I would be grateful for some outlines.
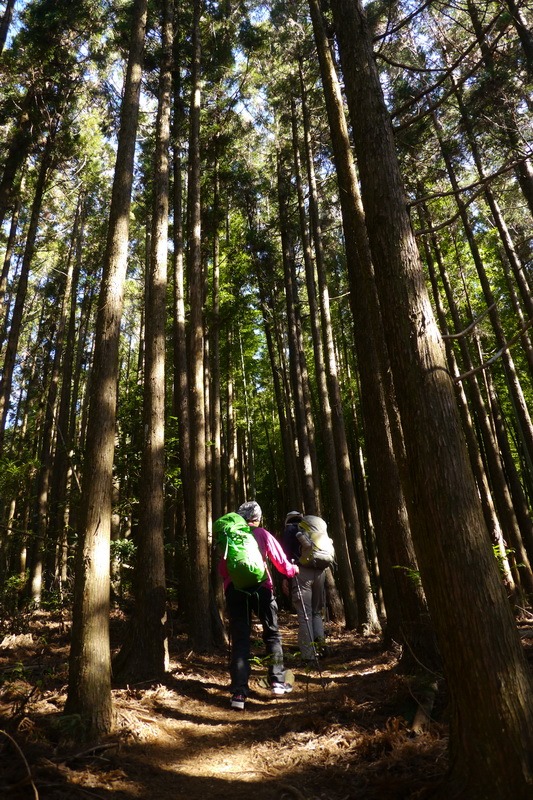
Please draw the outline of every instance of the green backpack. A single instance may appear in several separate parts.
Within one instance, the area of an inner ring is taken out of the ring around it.
[[[238,589],[249,589],[261,583],[266,577],[266,567],[257,542],[246,521],[239,514],[231,512],[221,517],[215,521],[213,529],[216,541],[220,548],[226,561],[228,572],[233,585]]]

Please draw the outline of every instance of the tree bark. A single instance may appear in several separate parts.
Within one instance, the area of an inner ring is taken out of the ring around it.
[[[292,254],[288,223],[288,187],[281,160],[282,155],[278,154],[278,196],[283,266],[284,270],[287,317],[288,326],[287,331],[290,357],[289,365],[294,406],[303,499],[305,513],[319,513],[319,504],[317,482],[317,474],[314,466],[315,462],[309,433],[302,373],[302,354],[298,335],[296,311],[297,297],[293,279]]]
[[[188,260],[190,296],[189,363],[190,454],[189,481],[191,496],[190,515],[187,522],[192,581],[191,601],[189,611],[191,641],[196,651],[206,651],[213,647],[213,639],[210,612],[208,530],[206,435],[206,414],[204,388],[204,313],[205,280],[201,257],[200,149],[200,117],[201,55],[200,20],[202,9],[202,0],[193,0],[193,51],[191,80],[192,86],[190,117],[189,156],[188,214],[190,222]]]
[[[0,22],[0,55],[4,48],[7,36],[12,19],[15,2],[15,0],[7,0],[5,9]]]
[[[264,330],[272,373],[277,412],[279,420],[286,486],[280,486],[281,496],[278,500],[280,517],[287,512],[287,508],[300,508],[302,504],[302,495],[300,487],[296,456],[290,414],[286,409],[282,380],[279,375],[283,369],[281,362],[281,354],[277,357],[278,350],[274,343],[275,332],[271,323],[274,303],[268,304],[263,284],[259,275],[258,284],[261,304]]]
[[[55,333],[55,341],[49,344],[53,349],[50,380],[47,387],[40,447],[40,466],[37,479],[36,522],[36,535],[32,552],[30,578],[32,603],[39,608],[41,602],[43,570],[47,551],[53,567],[54,559],[50,557],[57,545],[56,530],[51,530],[51,535],[48,539],[49,530],[48,523],[50,511],[49,504],[49,496],[53,462],[54,436],[57,427],[58,397],[60,378],[63,366],[63,355],[68,306],[70,299],[74,269],[74,257],[80,220],[80,211],[78,206],[75,218],[65,273],[60,276],[56,290],[59,306],[59,313]]]
[[[184,166],[182,156],[183,123],[185,118],[181,79],[179,65],[181,61],[180,36],[175,35],[173,90],[173,118],[172,122],[173,152],[172,164],[173,174],[173,251],[172,256],[173,282],[173,409],[177,427],[177,461],[180,472],[180,483],[176,490],[176,500],[175,523],[176,528],[174,561],[178,588],[178,599],[180,606],[184,607],[190,594],[191,577],[186,544],[187,535],[186,521],[190,514],[188,507],[190,496],[188,485],[188,466],[190,462],[190,439],[187,353],[187,337],[185,303],[186,287],[184,264],[183,183]],[[175,34],[179,33],[177,24]]]
[[[352,474],[344,418],[344,414],[338,376],[338,369],[332,327],[329,295],[320,221],[317,186],[306,93],[300,61],[300,82],[302,98],[304,138],[309,192],[310,219],[317,275],[318,300],[322,329],[327,385],[331,417],[331,428],[335,450],[341,505],[345,526],[345,536],[351,557],[353,576],[358,608],[358,624],[362,630],[369,633],[381,631],[381,627],[377,614],[363,542],[360,517]]]
[[[409,482],[403,487],[409,493],[412,529],[421,575],[442,656],[452,700],[450,727],[450,772],[441,795],[450,798],[505,800],[510,796],[526,799],[533,789],[533,704],[532,681],[492,552],[468,458],[442,344],[425,287],[422,266],[409,221],[391,125],[373,55],[371,37],[363,6],[353,0],[333,0],[332,5],[361,180],[361,190],[382,313],[387,322],[385,332],[405,439]]]
[[[68,317],[66,324],[64,353],[61,374],[61,389],[57,419],[57,437],[52,474],[50,498],[50,530],[55,531],[58,547],[54,569],[54,573],[61,583],[62,593],[66,577],[68,550],[69,545],[67,533],[70,509],[70,505],[75,497],[74,489],[68,494],[69,474],[72,484],[77,479],[71,462],[74,439],[75,417],[71,412],[71,406],[73,391],[73,379],[76,386],[80,379],[74,372],[77,303],[85,229],[86,208],[83,195],[78,203],[80,218],[75,253],[75,260],[70,291]]]
[[[164,549],[165,463],[165,365],[169,179],[170,110],[172,71],[172,0],[164,0],[161,4],[161,32],[162,43],[156,130],[151,246],[145,304],[145,358],[143,412],[143,448],[141,470],[138,548],[135,572],[136,604],[124,644],[113,665],[113,674],[118,680],[141,681],[161,679],[167,671],[169,663]]]
[[[127,259],[132,182],[142,70],[142,60],[147,12],[147,0],[134,0],[131,40],[121,112],[121,120],[100,295],[98,305],[87,436],[87,444],[77,552],[72,638],[69,667],[69,684],[65,713],[80,715],[85,736],[91,738],[110,732],[113,726],[113,712],[111,696],[111,668],[109,634],[110,550],[112,475],[115,435],[119,337]]]
[[[0,312],[0,353],[2,351],[7,330],[8,312],[10,300],[6,298],[7,283],[11,265],[11,261],[16,240],[19,218],[22,202],[20,196],[16,200],[12,216],[4,257],[0,279],[0,298],[2,298]]]
[[[0,381],[0,456],[3,449],[5,430],[12,384],[19,339],[21,331],[25,302],[31,266],[35,250],[37,234],[44,193],[51,165],[53,147],[56,131],[54,126],[49,133],[43,151],[34,193],[24,253],[7,343],[2,374]]]
[[[328,391],[324,353],[320,324],[320,313],[317,300],[316,275],[305,217],[305,203],[300,161],[295,101],[291,99],[291,109],[294,167],[297,188],[300,223],[300,232],[304,257],[308,301],[320,414],[322,448],[325,459],[324,467],[328,498],[328,522],[330,533],[335,545],[339,580],[344,606],[344,619],[347,629],[354,629],[364,622],[364,606],[360,615],[351,559],[350,544],[347,539],[339,479],[337,454],[333,429],[331,406]],[[331,574],[328,591],[333,578]]]
[[[457,193],[456,200],[466,236],[482,289],[498,348],[502,350],[502,361],[522,440],[524,449],[531,472],[533,472],[533,426],[522,388],[511,353],[506,347],[506,339],[495,299],[469,219],[465,204],[458,192],[458,183],[449,149],[443,137],[442,129],[437,117],[433,115],[434,123],[451,185]]]
[[[213,321],[211,327],[211,381],[210,404],[212,453],[211,464],[212,486],[212,517],[214,521],[222,515],[222,475],[221,452],[221,405],[220,382],[220,357],[219,353],[220,335],[220,245],[219,227],[220,219],[220,180],[218,156],[218,145],[215,141],[215,162],[214,166],[213,207],[214,228],[213,233],[213,268],[212,311]]]
[[[400,481],[399,464],[404,462],[403,439],[382,328],[381,316],[363,210],[340,89],[319,6],[316,0],[309,1],[321,72],[335,161],[344,233],[351,304],[354,320],[354,333],[361,387],[361,398],[369,478],[369,494],[378,547],[379,564],[387,614],[387,635],[404,645],[402,661],[406,669],[419,669],[421,664],[436,670],[440,661],[423,591],[419,582],[412,579],[418,568],[412,542],[406,505]]]

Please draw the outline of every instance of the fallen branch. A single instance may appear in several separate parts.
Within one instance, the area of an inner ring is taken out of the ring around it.
[[[69,788],[70,792],[76,791],[93,799],[100,800],[107,800],[102,795],[95,792],[94,790],[85,788],[78,784],[70,785]],[[63,783],[43,783],[43,787],[46,789],[53,789],[58,788],[64,790],[66,785]],[[68,795],[72,797],[72,794]]]
[[[281,796],[282,798],[288,793],[297,800],[306,800],[306,796],[298,789],[290,784],[282,783],[278,786],[283,792]]]
[[[94,746],[88,749],[65,758],[63,755],[60,760],[64,763],[68,763],[76,760],[94,756],[111,749],[120,747],[118,742],[111,742],[104,744]]]
[[[39,796],[38,791],[32,778],[31,771],[30,767],[26,758],[20,747],[16,741],[4,730],[0,729],[0,734],[3,734],[13,745],[19,754],[23,761],[25,765],[27,772],[27,779],[30,783],[33,789],[34,795],[35,800],[39,800]]]

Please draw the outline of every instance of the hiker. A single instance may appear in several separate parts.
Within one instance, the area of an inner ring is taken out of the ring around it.
[[[268,673],[272,693],[277,696],[292,692],[292,685],[286,682],[281,639],[278,627],[278,610],[271,577],[266,566],[263,580],[250,588],[236,588],[229,575],[226,559],[222,558],[219,564],[219,571],[223,578],[229,622],[231,643],[230,673],[231,679],[231,708],[243,711],[248,693],[248,682],[251,669],[250,657],[251,616],[253,611],[261,621],[263,629],[263,638],[269,658]],[[258,503],[254,501],[242,503],[237,512],[247,523],[258,545],[263,559],[268,559],[278,571],[288,577],[298,575],[299,567],[288,561],[280,545],[270,532],[260,526],[262,511]]]
[[[291,511],[286,516],[282,542],[285,553],[290,560],[299,563],[299,573],[292,581],[291,593],[292,601],[298,616],[298,641],[302,662],[311,665],[316,664],[319,652],[323,652],[325,647],[325,637],[322,613],[325,599],[325,569],[333,563],[334,555],[333,548],[327,532],[327,525],[321,518],[313,515],[303,515],[297,511]],[[321,545],[326,549],[322,553]]]
[[[298,563],[301,552],[301,545],[296,536],[299,530],[298,523],[303,519],[303,514],[298,511],[291,511],[286,516],[284,529],[280,538],[283,549],[287,557],[291,563]]]

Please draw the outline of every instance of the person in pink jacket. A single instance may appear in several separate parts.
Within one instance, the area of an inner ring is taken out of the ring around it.
[[[250,589],[236,589],[230,579],[225,561],[223,558],[219,564],[219,571],[223,579],[230,630],[231,646],[230,671],[231,683],[231,708],[243,711],[249,691],[251,618],[253,611],[261,621],[263,629],[263,639],[269,659],[268,672],[272,694],[281,695],[292,692],[292,685],[285,682],[285,671],[283,661],[283,652],[278,625],[278,610],[271,577],[267,570],[265,581]],[[270,532],[260,526],[262,512],[258,503],[250,500],[239,507],[238,512],[248,523],[257,542],[263,558],[269,561],[280,572],[289,578],[298,574],[298,566],[290,563],[280,545]]]

